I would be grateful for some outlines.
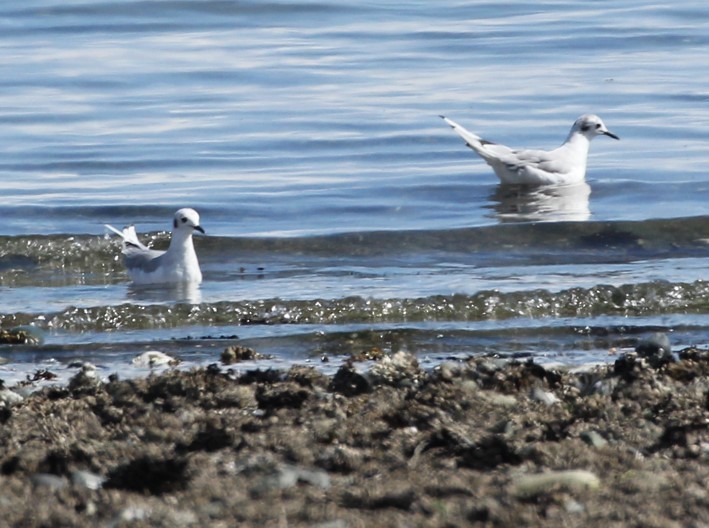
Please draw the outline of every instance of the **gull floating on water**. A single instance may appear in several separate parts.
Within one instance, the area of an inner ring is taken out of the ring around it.
[[[587,158],[591,140],[598,135],[605,135],[616,139],[620,138],[609,131],[601,119],[597,115],[587,114],[579,117],[574,123],[565,142],[556,149],[549,151],[524,149],[518,150],[486,140],[467,130],[455,122],[443,116],[443,120],[466,141],[467,146],[471,148],[491,166],[503,184],[524,185],[573,184],[584,181],[587,163]]]
[[[170,244],[166,251],[159,251],[148,248],[139,241],[134,226],[128,226],[121,231],[107,224],[107,228],[122,237],[124,261],[129,275],[135,284],[188,283],[199,284],[202,280],[202,275],[193,243],[192,237],[194,230],[204,233],[204,229],[200,225],[199,213],[190,208],[182,208],[175,213]]]

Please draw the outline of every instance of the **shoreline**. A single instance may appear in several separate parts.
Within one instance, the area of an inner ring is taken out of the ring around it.
[[[429,372],[422,369],[414,356],[402,352],[376,358],[365,374],[347,363],[329,377],[310,366],[295,366],[285,371],[251,369],[238,374],[214,366],[187,371],[169,370],[143,378],[102,381],[86,367],[65,386],[46,387],[23,397],[0,390],[3,453],[0,463],[0,514],[10,526],[311,526],[333,528],[367,526],[708,526],[709,520],[709,350],[685,349],[675,358],[658,361],[629,352],[613,363],[578,372],[526,362],[485,357],[445,363]]]

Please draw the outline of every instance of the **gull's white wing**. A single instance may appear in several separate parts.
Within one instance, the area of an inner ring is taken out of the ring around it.
[[[513,151],[511,155],[502,160],[509,171],[517,174],[520,181],[538,184],[550,184],[566,182],[573,173],[575,168],[585,172],[585,163],[580,167],[575,167],[558,148],[556,151],[530,150]]]
[[[165,252],[144,248],[140,248],[132,246],[126,246],[123,251],[125,264],[129,274],[138,273],[152,273],[160,267],[164,259]]]

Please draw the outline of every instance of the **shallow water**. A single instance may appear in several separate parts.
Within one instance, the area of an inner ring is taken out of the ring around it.
[[[0,208],[0,325],[34,324],[46,332],[43,346],[1,347],[6,379],[20,378],[38,368],[66,369],[77,358],[125,376],[136,373],[128,362],[137,352],[156,348],[183,358],[186,365],[216,362],[225,345],[240,342],[274,355],[273,365],[303,360],[330,369],[348,352],[370,347],[413,350],[427,363],[478,353],[511,353],[570,364],[609,360],[608,350],[629,347],[650,331],[668,331],[675,347],[709,343],[706,267],[709,244],[709,114],[706,63],[709,23],[704,4],[685,0],[669,5],[640,2],[434,3],[379,3],[176,1],[34,1],[1,6],[0,161],[4,196]],[[600,138],[593,142],[586,185],[530,193],[500,188],[491,172],[437,116],[442,113],[491,139],[515,146],[551,148],[562,142],[573,119],[586,112],[598,113],[622,141]],[[195,240],[206,281],[197,289],[136,288],[127,283],[116,240],[106,238],[104,224],[134,224],[158,247],[164,247],[172,213],[184,205],[198,209],[208,236]]]

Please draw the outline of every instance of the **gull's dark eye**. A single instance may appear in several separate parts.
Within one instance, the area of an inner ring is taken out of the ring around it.
[[[187,222],[187,218],[186,217],[182,217],[181,219],[182,223],[186,223]]]
[[[600,129],[601,128],[601,124],[599,123],[597,124],[596,125],[596,129]]]

